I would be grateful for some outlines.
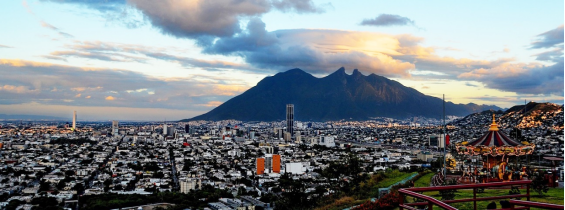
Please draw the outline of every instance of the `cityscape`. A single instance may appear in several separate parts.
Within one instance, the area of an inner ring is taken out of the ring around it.
[[[0,3],[0,13],[14,20],[0,23],[7,31],[0,34],[0,137],[0,210],[191,210],[244,210],[315,209],[319,210],[420,209],[564,209],[564,131],[563,2],[409,2],[285,0],[165,0],[161,1],[129,0],[86,1],[78,0],[20,0]]]

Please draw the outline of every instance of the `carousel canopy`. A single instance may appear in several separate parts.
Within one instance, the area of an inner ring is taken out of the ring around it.
[[[489,130],[485,135],[478,139],[474,141],[467,144],[469,146],[482,146],[491,147],[512,146],[524,146],[520,142],[510,138],[503,133],[499,131],[498,127],[495,121],[494,114],[493,116],[493,122],[490,126]]]

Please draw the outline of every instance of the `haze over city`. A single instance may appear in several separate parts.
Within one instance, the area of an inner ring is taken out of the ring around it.
[[[78,0],[24,0],[1,2],[0,13],[4,19],[0,24],[0,75],[0,114],[46,115],[70,119],[74,109],[78,111],[80,120],[180,120],[203,114],[254,86],[264,78],[297,67],[317,77],[324,77],[343,66],[350,75],[355,68],[365,75],[374,74],[386,77],[428,95],[440,98],[445,93],[447,102],[495,105],[504,109],[529,101],[548,102],[563,104],[563,1],[545,1],[539,2],[517,1],[478,2],[422,1],[297,1],[293,0],[255,1],[187,1],[173,0],[161,1],[127,0],[90,1]]]

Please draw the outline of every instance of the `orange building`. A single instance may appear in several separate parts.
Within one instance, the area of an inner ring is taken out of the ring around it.
[[[275,173],[280,173],[280,164],[281,160],[280,155],[276,154],[275,154],[273,155],[272,156],[272,171]]]
[[[263,158],[257,158],[256,162],[257,170],[257,175],[259,175],[264,174],[265,168],[265,159]]]

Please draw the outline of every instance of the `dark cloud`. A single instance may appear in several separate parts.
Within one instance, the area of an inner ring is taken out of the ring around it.
[[[532,49],[546,48],[550,48],[555,46],[556,45],[563,44],[564,40],[564,26],[562,25],[552,30],[542,33],[537,36],[538,40],[532,43],[531,46]]]
[[[414,21],[406,17],[390,14],[381,14],[375,18],[371,19],[365,19],[360,23],[361,25],[376,26],[399,26],[410,25],[414,25]]]

